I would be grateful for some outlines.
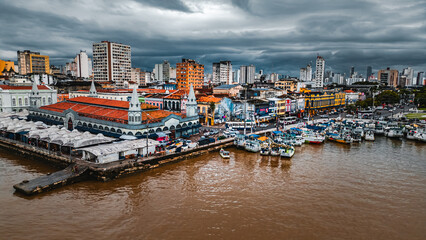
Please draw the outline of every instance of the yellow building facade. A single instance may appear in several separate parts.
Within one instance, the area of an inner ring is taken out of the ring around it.
[[[49,56],[44,55],[40,55],[40,53],[36,52],[32,52],[28,50],[24,50],[26,51],[18,51],[18,59],[19,73],[23,75],[29,74],[32,73],[46,74],[50,74],[50,65]]]
[[[324,111],[328,111],[334,109],[340,108],[345,106],[345,100],[346,94],[343,92],[311,92],[305,94],[305,111],[307,111],[311,116],[319,113]]]
[[[295,80],[289,79],[285,79],[283,80],[277,81],[274,85],[274,87],[279,88],[284,90],[293,92],[297,90],[297,81]]]
[[[11,68],[14,72],[15,70],[15,66],[13,61],[5,61],[0,59],[0,74],[1,76],[4,70],[9,71]]]

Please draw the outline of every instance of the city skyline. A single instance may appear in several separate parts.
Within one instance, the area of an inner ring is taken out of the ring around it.
[[[426,26],[424,22],[426,10],[426,3],[414,1],[353,1],[349,3],[338,3],[331,1],[300,1],[296,3],[284,1],[275,2],[235,0],[230,2],[220,1],[213,3],[202,1],[154,1],[148,0],[128,1],[117,3],[109,3],[102,1],[96,3],[31,1],[0,2],[3,12],[0,18],[5,23],[0,28],[4,33],[0,38],[0,57],[17,61],[17,51],[28,49],[49,56],[52,65],[63,65],[71,59],[81,50],[85,50],[92,57],[92,44],[104,40],[130,45],[132,49],[132,66],[152,70],[155,64],[167,59],[173,64],[180,62],[182,58],[190,58],[205,65],[207,72],[211,72],[212,63],[229,59],[236,70],[240,65],[255,65],[256,69],[288,75],[298,76],[301,68],[315,61],[316,55],[321,55],[326,61],[325,71],[347,73],[353,65],[356,71],[364,76],[368,65],[373,67],[373,72],[388,67],[400,70],[409,66],[417,72],[426,70]]]

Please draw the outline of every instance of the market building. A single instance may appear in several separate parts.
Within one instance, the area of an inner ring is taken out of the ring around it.
[[[191,135],[199,132],[199,120],[197,112],[197,104],[193,88],[191,87],[188,99],[186,114],[176,113],[158,109],[158,107],[143,103],[140,103],[136,89],[133,90],[130,101],[123,101],[98,98],[96,88],[92,82],[89,96],[72,98],[66,100],[58,103],[45,106],[40,106],[40,97],[37,97],[37,91],[32,91],[30,99],[30,106],[28,119],[35,121],[42,121],[50,125],[63,125],[70,130],[76,129],[82,131],[88,131],[96,134],[101,133],[106,136],[115,137],[119,137],[122,135],[132,135],[140,138],[155,133],[164,132],[170,135],[171,138],[181,137],[183,135]]]

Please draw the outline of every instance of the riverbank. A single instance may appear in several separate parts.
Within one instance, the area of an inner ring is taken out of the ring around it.
[[[138,157],[131,159],[127,159],[101,164],[85,161],[80,159],[71,157],[67,158],[54,152],[39,148],[23,143],[9,139],[0,138],[0,147],[24,156],[52,163],[57,166],[67,166],[66,168],[55,173],[51,174],[31,180],[24,179],[21,183],[13,185],[16,190],[27,195],[32,195],[51,190],[62,186],[89,179],[93,179],[101,181],[109,181],[127,175],[133,174],[184,160],[194,158],[203,154],[233,145],[233,139],[226,139],[202,146],[197,147],[178,153],[147,157]],[[84,174],[69,174],[74,167],[80,171],[88,171]]]

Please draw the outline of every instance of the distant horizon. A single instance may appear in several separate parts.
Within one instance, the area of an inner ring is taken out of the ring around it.
[[[322,55],[326,62],[326,70],[338,73],[348,73],[351,67],[355,66],[355,71],[365,76],[367,66],[371,66],[374,72],[389,67],[400,71],[404,68],[411,67],[417,72],[426,70],[426,5],[424,1],[409,0],[405,1],[359,0],[348,2],[325,0],[314,1],[310,0],[288,1],[234,0],[230,1],[220,0],[214,2],[189,0],[154,1],[150,0],[127,0],[111,3],[100,1],[93,3],[71,1],[67,2],[25,1],[21,0],[11,1],[0,0],[0,7],[3,11],[0,18],[5,24],[0,25],[1,33],[8,33],[0,35],[0,59],[16,61],[16,51],[28,49],[49,56],[52,65],[65,65],[81,50],[86,50],[88,55],[92,55],[92,43],[106,40],[130,45],[132,49],[132,66],[151,71],[156,64],[166,60],[175,65],[182,58],[193,59],[205,65],[207,73],[211,73],[212,63],[222,60],[230,60],[235,67],[252,64],[256,66],[256,72],[262,69],[267,73],[276,73],[284,75],[299,76],[299,70],[311,62],[314,70],[316,55]]]

